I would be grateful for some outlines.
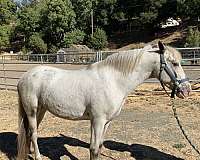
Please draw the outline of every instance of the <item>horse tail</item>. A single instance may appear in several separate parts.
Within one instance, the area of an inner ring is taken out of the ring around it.
[[[17,151],[17,160],[21,160],[26,159],[26,155],[28,154],[27,151],[28,153],[27,147],[27,143],[28,131],[29,125],[27,116],[25,110],[24,111],[22,100],[19,92],[18,90],[19,97],[18,102],[19,100],[18,116],[18,135],[17,140],[18,138]]]

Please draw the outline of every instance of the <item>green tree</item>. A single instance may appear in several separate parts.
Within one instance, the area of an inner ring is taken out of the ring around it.
[[[11,28],[9,25],[0,25],[0,50],[3,50],[7,48],[8,46],[9,48],[10,43],[11,31],[12,33]]]
[[[200,47],[200,30],[199,32],[198,28],[194,28],[194,29],[191,27],[190,26],[187,37],[186,38],[186,42],[185,46],[188,47]]]
[[[114,15],[116,12],[116,10],[115,10],[117,6],[117,0],[101,0],[101,1],[99,0],[96,7],[95,14],[97,25],[101,26],[104,27],[102,26],[107,26],[111,24],[112,20],[116,18],[116,14],[114,17]]]
[[[40,35],[38,34],[40,33],[37,33],[33,34],[31,37],[30,35],[28,46],[33,52],[33,53],[38,54],[45,54],[47,51],[47,46],[44,42]]]
[[[178,6],[178,13],[181,17],[185,18],[186,17],[193,18],[197,19],[197,18],[200,14],[200,0],[177,0]]]
[[[158,12],[158,16],[159,20],[165,20],[170,17],[177,17],[178,15],[178,1],[176,0],[166,0],[162,2],[162,5],[163,6],[159,7]]]
[[[15,16],[17,9],[16,4],[11,0],[0,0],[0,25],[5,24],[9,24],[15,20]]]
[[[89,28],[91,24],[91,12],[94,6],[96,6],[93,4],[95,4],[94,0],[71,0],[72,4],[74,8],[73,9],[76,15],[76,28],[81,29],[79,30],[87,31]]]
[[[51,54],[53,54],[58,53],[56,52],[60,49],[58,47],[52,44],[49,44],[48,48],[48,52]]]
[[[0,49],[3,50],[8,48],[9,46],[10,48],[10,40],[12,35],[12,31],[14,27],[15,23],[15,14],[17,9],[15,3],[11,0],[0,0]]]
[[[18,21],[16,29],[16,32],[19,32],[25,36],[27,40],[29,39],[30,36],[36,32],[40,32],[41,30],[41,13],[40,15],[41,11],[37,6],[28,6],[24,8],[18,13]]]
[[[60,47],[64,38],[64,34],[73,30],[75,26],[75,13],[73,10],[72,4],[71,4],[70,0],[47,0],[47,9],[44,11],[42,19],[43,19],[43,30],[45,37],[45,41],[49,44],[56,45],[54,46]]]
[[[72,44],[79,44],[83,43],[85,35],[85,33],[83,31],[76,29],[70,32],[65,33],[64,38],[63,46],[66,47],[68,47]]]
[[[103,29],[97,28],[96,31],[95,30],[93,37],[91,34],[90,36],[87,43],[89,47],[93,48],[97,50],[100,50],[106,47],[108,43],[107,41],[107,37],[106,33]]]
[[[40,0],[42,1],[30,3],[32,4],[28,5],[22,8],[21,10],[18,14],[18,18],[19,20],[17,24],[16,33],[19,33],[25,36],[25,45],[28,46],[29,41],[30,37],[36,33],[40,33],[44,36],[41,37],[40,35],[40,37],[48,47],[48,53],[50,52],[51,48],[55,48],[54,45],[57,48],[62,47],[64,39],[66,33],[70,33],[74,30],[75,22],[75,14],[71,3],[70,0]]]

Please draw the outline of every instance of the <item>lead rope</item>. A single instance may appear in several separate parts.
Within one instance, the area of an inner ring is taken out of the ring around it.
[[[174,116],[181,131],[184,137],[188,142],[192,148],[196,151],[196,152],[200,157],[200,152],[195,146],[192,142],[188,137],[184,129],[183,128],[183,127],[180,122],[179,118],[177,114],[176,109],[174,102],[175,98],[171,98],[172,107],[173,113]]]

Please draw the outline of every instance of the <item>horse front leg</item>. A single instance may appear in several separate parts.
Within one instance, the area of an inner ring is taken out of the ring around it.
[[[95,119],[91,120],[91,132],[90,149],[90,160],[98,160],[99,158],[100,152],[100,148],[102,140],[102,136],[104,132],[104,127],[106,123],[106,120],[103,118],[93,118]]]

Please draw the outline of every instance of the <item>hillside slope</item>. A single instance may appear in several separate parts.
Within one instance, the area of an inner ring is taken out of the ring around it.
[[[152,39],[148,38],[149,40],[142,42],[136,42],[130,43],[126,45],[125,45],[122,47],[117,48],[115,49],[119,51],[122,50],[128,50],[132,49],[139,48],[143,47],[144,45],[157,43],[160,40],[164,43],[168,45],[170,45],[176,47],[184,47],[186,34],[187,34],[187,29],[180,29],[182,30],[177,30],[173,32],[166,32],[158,33],[153,36],[152,35]]]

